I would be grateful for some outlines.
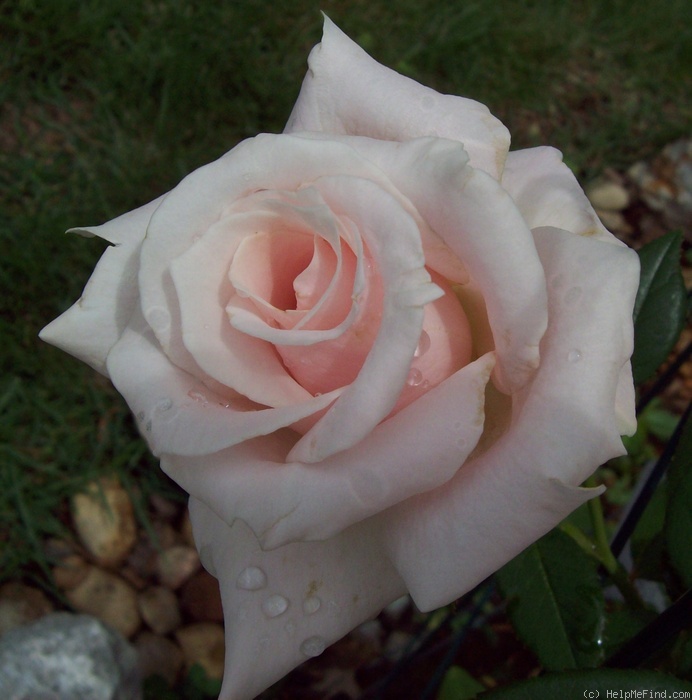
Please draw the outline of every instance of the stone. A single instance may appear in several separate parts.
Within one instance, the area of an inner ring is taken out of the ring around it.
[[[198,571],[201,565],[197,550],[192,547],[184,545],[175,545],[165,549],[159,553],[157,561],[157,571],[160,583],[174,590],[178,588],[194,574]]]
[[[692,241],[692,138],[687,137],[671,143],[664,147],[660,154],[649,162],[640,162],[633,165],[627,172],[628,177],[648,206],[653,210],[661,214],[664,224],[664,229],[681,229],[686,239]]]
[[[628,234],[632,234],[632,229],[621,212],[619,211],[596,209],[596,212],[604,226],[610,231],[615,233]]]
[[[0,636],[12,629],[34,621],[52,612],[53,606],[43,592],[36,588],[17,582],[8,582],[0,588]]]
[[[160,586],[153,586],[140,593],[138,597],[139,610],[142,618],[152,631],[161,635],[167,634],[180,626],[182,620],[177,598],[170,589]]]
[[[210,623],[195,623],[180,628],[176,631],[175,636],[183,652],[187,669],[198,663],[210,678],[219,680],[223,677],[225,649],[224,630],[220,624]]]
[[[608,211],[621,211],[629,206],[630,198],[628,191],[621,184],[605,179],[600,179],[595,181],[586,188],[586,193],[593,207],[596,209]]]
[[[124,580],[111,573],[92,566],[83,581],[66,593],[66,597],[77,611],[87,613],[95,616],[118,631],[125,637],[130,637],[137,631],[141,622],[137,600],[137,594]]]
[[[31,624],[12,630],[0,638],[0,697],[15,700],[140,700],[142,696],[137,654],[123,637],[93,617],[66,613],[52,613]]]
[[[72,512],[74,525],[81,542],[98,563],[107,566],[117,565],[125,558],[137,540],[136,524],[132,504],[126,491],[116,482],[112,480],[91,483],[83,493],[76,494],[72,499]]]
[[[137,638],[135,644],[139,657],[139,666],[141,677],[145,679],[158,674],[171,685],[175,684],[184,661],[183,651],[172,641],[166,637],[144,630]]]
[[[202,569],[183,585],[180,594],[181,606],[192,621],[200,622],[204,621],[215,622],[222,622],[224,618],[218,580]]]
[[[82,582],[89,572],[90,566],[79,554],[70,554],[62,559],[59,564],[54,567],[52,571],[56,585],[64,590],[69,590],[75,587]]]

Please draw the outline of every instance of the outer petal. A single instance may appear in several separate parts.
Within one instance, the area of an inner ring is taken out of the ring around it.
[[[152,214],[162,201],[163,196],[147,204],[100,226],[69,229],[85,236],[98,236],[112,244],[101,257],[79,300],[69,309],[43,329],[39,335],[41,339],[62,349],[88,364],[102,374],[106,374],[105,362],[107,354],[121,335],[137,302],[137,272],[139,260],[139,249]]]
[[[372,144],[370,157],[390,178],[395,187],[410,200],[424,219],[444,242],[469,269],[483,296],[497,354],[497,365],[494,377],[502,391],[512,393],[528,382],[539,363],[539,343],[547,324],[547,306],[544,273],[529,229],[512,199],[498,183],[481,170],[476,170],[466,165],[466,154],[459,144],[448,140],[425,138],[401,144],[395,149]],[[365,151],[370,145],[364,140],[353,139],[354,147]]]
[[[465,98],[440,94],[379,64],[325,17],[322,42],[315,47],[309,57],[309,68],[298,99],[286,127],[285,132],[310,131],[367,136],[387,141],[402,141],[423,136],[438,136],[462,142],[470,157],[472,165],[499,179],[510,142],[509,131],[481,103]]]
[[[406,592],[402,581],[381,550],[366,523],[356,526],[325,542],[294,543],[269,552],[263,551],[249,528],[238,520],[230,527],[201,502],[193,498],[189,503],[195,538],[204,564],[219,579],[224,611],[226,638],[226,664],[220,700],[250,700],[302,662],[317,655],[356,626],[378,614],[382,608]]]
[[[411,496],[439,486],[451,478],[475,447],[483,429],[484,392],[494,360],[492,353],[465,367],[378,427],[359,444],[316,465],[283,462],[287,451],[286,436],[271,436],[212,455],[196,458],[165,455],[162,460],[163,469],[196,498],[205,502],[229,524],[237,517],[247,522],[265,547],[276,547],[297,539],[324,539]]]
[[[549,226],[563,229],[577,234],[620,245],[624,245],[604,227],[570,168],[564,164],[560,151],[550,147],[539,147],[511,152],[508,156],[502,178],[502,185],[512,196],[530,228]]]
[[[513,421],[508,431],[486,452],[468,462],[446,486],[407,501],[380,516],[386,531],[387,549],[421,610],[429,610],[453,600],[498,568],[598,491],[581,489],[576,486],[602,462],[623,453],[615,412],[616,394],[621,368],[627,364],[633,347],[631,314],[638,283],[638,258],[633,251],[551,229],[535,231],[537,247],[548,276],[562,275],[560,284],[550,288],[550,324],[541,345],[541,366],[531,385],[514,398]]]
[[[114,385],[125,398],[136,417],[141,430],[155,455],[171,452],[181,455],[204,455],[283,428],[326,408],[339,395],[338,391],[284,407],[259,410],[258,406],[244,398],[217,394],[183,370],[175,367],[160,349],[151,331],[137,311],[131,324],[108,356],[107,368]]]

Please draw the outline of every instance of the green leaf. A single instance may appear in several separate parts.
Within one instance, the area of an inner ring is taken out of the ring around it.
[[[518,634],[537,655],[543,665],[551,671],[592,666],[597,664],[604,658],[600,640],[604,623],[604,601],[595,563],[569,536],[558,530],[553,530],[506,565],[497,574],[498,581],[509,603],[509,613]]]
[[[688,418],[683,430],[669,469],[668,502],[665,518],[665,531],[666,543],[671,562],[686,587],[692,587],[692,420]]]
[[[595,670],[582,670],[551,674],[486,693],[479,697],[483,700],[553,700],[560,697],[568,700],[585,698],[605,700],[609,698],[662,697],[672,697],[672,691],[692,691],[692,684],[672,676],[651,671],[602,669]],[[641,691],[648,691],[645,696]]]
[[[471,700],[486,689],[486,688],[464,669],[458,666],[452,666],[446,673],[438,695],[437,700]]]
[[[683,326],[686,308],[686,292],[680,268],[680,249],[682,238],[679,232],[672,232],[651,242],[638,251],[641,264],[640,283],[634,307],[635,341],[632,362],[635,383],[641,383],[650,377],[665,360],[678,338]]]
[[[609,657],[625,643],[630,640],[657,617],[657,613],[647,609],[636,610],[629,608],[623,608],[608,615],[606,622],[603,638],[605,656]]]

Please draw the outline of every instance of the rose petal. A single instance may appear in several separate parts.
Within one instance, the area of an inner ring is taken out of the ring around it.
[[[379,425],[362,441],[350,449],[328,458],[317,466],[285,461],[290,445],[290,435],[276,435],[240,445],[230,450],[196,459],[164,455],[161,467],[195,497],[205,502],[229,524],[238,517],[250,525],[264,546],[272,548],[300,539],[327,539],[351,525],[414,495],[434,488],[448,481],[475,447],[483,429],[484,391],[495,360],[491,353],[464,368],[395,415]],[[427,420],[434,413],[435,421]]]
[[[254,233],[257,229],[271,224],[274,214],[254,213],[229,216],[208,229],[187,251],[171,262],[170,273],[178,297],[182,341],[196,364],[202,371],[194,373],[202,379],[209,377],[253,400],[274,407],[307,400],[310,396],[287,372],[273,347],[232,327],[226,313],[226,305],[233,292],[228,273],[234,255],[241,241]],[[256,373],[262,373],[263,381],[261,385],[256,381]],[[248,372],[248,357],[252,358],[253,372]]]
[[[136,417],[142,433],[155,455],[172,452],[182,456],[208,454],[261,435],[269,434],[324,409],[339,395],[338,391],[281,408],[261,409],[243,397],[218,394],[184,371],[174,366],[161,350],[146,323],[138,312],[108,356],[107,368],[114,385],[125,398]]]
[[[530,231],[511,198],[498,183],[481,170],[475,170],[467,165],[465,152],[457,142],[426,138],[401,144],[397,150],[372,148],[371,159],[388,174],[393,183],[414,205],[422,216],[453,252],[469,269],[483,296],[497,354],[497,364],[493,379],[504,392],[513,393],[529,381],[539,362],[538,346],[547,324],[545,278]],[[355,147],[364,148],[366,144],[356,142]]]
[[[382,317],[378,334],[357,378],[344,392],[323,418],[296,444],[289,457],[290,461],[317,462],[353,445],[364,437],[392,410],[405,383],[422,328],[423,307],[441,296],[443,292],[431,282],[425,267],[418,228],[413,220],[391,195],[370,180],[343,176],[322,177],[316,184],[330,208],[338,216],[346,216],[354,222],[368,248],[382,280],[384,293]]]
[[[251,530],[239,520],[230,527],[201,502],[193,497],[190,501],[190,512],[195,538],[204,565],[219,579],[225,619],[226,663],[220,698],[224,700],[250,700],[298,665],[315,656],[359,624],[376,616],[385,606],[406,593],[403,583],[365,527],[356,526],[327,541],[290,544],[270,552],[263,551]]]
[[[322,42],[313,49],[308,59],[309,69],[284,132],[309,131],[366,136],[387,141],[403,141],[423,136],[437,136],[462,142],[470,157],[472,166],[485,170],[496,179],[500,177],[510,141],[509,132],[489,111],[485,105],[466,98],[441,94],[393,71],[378,63],[342,32],[325,16]]]
[[[311,224],[313,232],[329,243],[336,257],[335,273],[318,302],[294,324],[289,323],[291,311],[271,313],[281,325],[277,329],[257,314],[257,302],[249,304],[237,295],[232,299],[226,310],[234,328],[247,334],[274,344],[278,350],[291,346],[305,346],[339,338],[353,323],[359,311],[358,304],[353,302],[366,292],[366,276],[364,270],[364,253],[360,236],[353,225],[334,216],[322,198],[318,190],[313,187],[309,187],[296,193],[295,199],[299,201],[306,198],[318,205],[322,211],[312,212],[306,223]],[[355,253],[355,266],[346,299],[334,299],[335,294],[345,294],[344,283],[348,286],[349,280],[342,279],[342,275],[354,266],[348,265],[344,270],[342,248],[344,243],[348,243],[350,259]],[[332,326],[325,325],[326,315],[335,308],[348,308],[340,322]],[[230,275],[240,293],[246,289],[241,276],[239,280],[232,266]],[[284,220],[290,212],[279,209]],[[266,315],[270,308],[263,306]],[[242,259],[237,265],[242,268]]]
[[[587,236],[622,246],[624,244],[616,238],[604,227],[570,168],[562,160],[562,152],[550,147],[538,147],[511,152],[508,156],[502,178],[502,185],[511,195],[530,228],[549,226],[563,229],[582,236]]]
[[[378,516],[386,533],[388,551],[421,610],[429,610],[448,603],[464,593],[554,526],[582,502],[602,491],[577,488],[599,463],[624,453],[613,411],[620,373],[632,350],[631,312],[638,284],[638,259],[634,251],[547,227],[534,232],[539,253],[548,275],[563,274],[563,285],[550,288],[550,324],[541,344],[541,365],[531,385],[514,397],[513,424],[489,450],[466,463],[451,481],[440,488],[414,498]]]
[[[263,134],[240,144],[222,158],[188,175],[166,198],[152,216],[141,253],[139,280],[142,309],[162,348],[175,365],[202,379],[206,375],[198,366],[183,342],[177,294],[170,272],[171,262],[182,255],[216,223],[233,210],[235,205],[259,190],[295,191],[328,173],[362,175],[375,180],[387,178],[345,143],[318,141],[286,135]],[[255,364],[255,356],[251,353],[245,357],[244,369],[249,381],[254,380],[256,389],[254,396],[262,403],[271,404],[275,386],[262,372],[263,363]]]
[[[68,230],[88,237],[97,236],[113,244],[103,254],[85,288],[80,299],[69,309],[45,327],[38,335],[41,339],[69,353],[88,364],[102,374],[106,374],[105,362],[107,354],[120,337],[137,302],[137,268],[139,260],[139,247],[144,238],[151,215],[163,200],[163,196],[147,204],[100,226],[76,228]]]

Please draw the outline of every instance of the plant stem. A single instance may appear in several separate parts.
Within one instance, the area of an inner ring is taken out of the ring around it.
[[[594,553],[622,595],[628,605],[638,609],[644,608],[645,605],[639,593],[630,580],[626,570],[613,554],[608,541],[602,504],[600,497],[588,500],[588,506],[594,537]],[[596,481],[593,476],[586,480],[586,486],[593,487],[597,485]]]

